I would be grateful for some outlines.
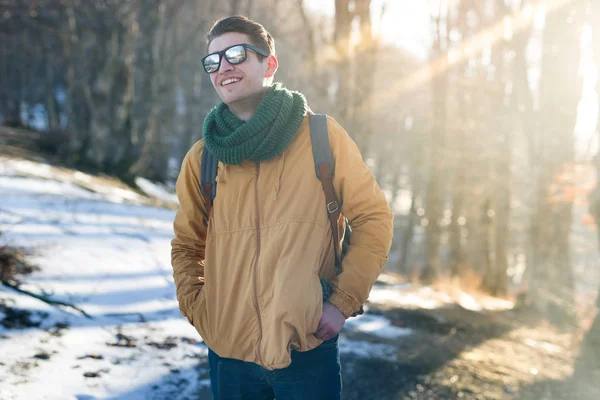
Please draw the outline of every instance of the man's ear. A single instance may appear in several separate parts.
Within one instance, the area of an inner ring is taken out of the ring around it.
[[[267,68],[265,72],[265,78],[269,78],[273,77],[276,72],[278,68],[278,62],[277,58],[273,55],[269,55],[266,60],[267,66]]]

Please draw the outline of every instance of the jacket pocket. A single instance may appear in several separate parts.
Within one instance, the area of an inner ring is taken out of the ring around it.
[[[195,328],[199,333],[205,342],[208,334],[206,302],[205,293],[206,295],[206,288],[203,288],[199,295],[196,303],[192,311],[192,323]]]
[[[311,333],[316,333],[322,315],[323,309],[323,293],[319,277],[315,274],[316,283],[316,290],[312,293],[315,293],[316,299],[314,299],[315,308],[313,316],[312,324],[309,328]]]
[[[339,334],[338,334],[333,337],[325,341],[320,345],[316,348],[322,349],[334,347],[338,346],[339,338]]]

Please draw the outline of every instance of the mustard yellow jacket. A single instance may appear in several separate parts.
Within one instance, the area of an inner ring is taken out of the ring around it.
[[[291,361],[290,348],[307,352],[323,342],[314,336],[322,314],[322,292],[319,277],[332,282],[333,292],[329,301],[348,317],[364,303],[387,258],[393,234],[392,214],[385,197],[351,138],[332,118],[328,118],[330,142],[335,164],[334,187],[341,204],[342,213],[350,220],[353,231],[348,251],[343,261],[343,273],[336,277],[331,227],[326,213],[325,198],[321,183],[316,177],[307,114],[296,136],[281,156],[259,163],[246,161],[239,165],[218,164],[217,191],[207,230],[203,224],[206,214],[205,204],[199,186],[203,141],[197,142],[185,157],[176,186],[180,206],[174,221],[175,238],[172,242],[172,264],[180,310],[201,335],[207,346],[221,356],[256,363],[270,370],[287,367]]]

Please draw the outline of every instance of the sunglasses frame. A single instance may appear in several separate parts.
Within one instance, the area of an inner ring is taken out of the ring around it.
[[[247,60],[247,50],[249,49],[260,55],[264,57],[268,57],[269,53],[255,46],[245,43],[237,44],[230,46],[223,50],[216,52],[211,53],[202,58],[201,62],[205,72],[210,74],[219,71],[223,58],[224,56],[231,65],[237,65],[242,63]],[[227,58],[225,54],[229,49],[240,46],[244,49],[245,56],[243,60],[237,63],[233,63]],[[216,69],[212,72],[208,72],[205,63],[204,63],[207,58],[215,55],[219,55],[219,61]]]

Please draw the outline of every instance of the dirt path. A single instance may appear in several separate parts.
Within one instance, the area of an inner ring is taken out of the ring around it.
[[[544,325],[532,317],[512,311],[497,312],[473,312],[455,305],[432,310],[383,309],[371,308],[370,312],[385,314],[396,326],[412,328],[416,331],[413,335],[387,342],[360,334],[360,339],[393,345],[396,351],[395,360],[366,359],[349,355],[342,356],[344,372],[344,400],[372,399],[586,399],[599,399],[590,382],[575,385],[578,394],[574,397],[574,385],[567,380],[572,374],[575,354],[572,348],[573,336]],[[351,341],[353,334],[346,337]]]

